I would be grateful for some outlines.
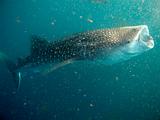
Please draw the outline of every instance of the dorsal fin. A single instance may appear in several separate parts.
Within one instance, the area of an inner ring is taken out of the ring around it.
[[[41,53],[41,51],[47,48],[48,42],[45,38],[42,38],[38,36],[34,35],[32,35],[31,40],[31,55],[39,55],[37,54]]]

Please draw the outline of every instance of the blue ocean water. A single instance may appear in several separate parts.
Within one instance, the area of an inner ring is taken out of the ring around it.
[[[6,54],[11,60],[15,61],[19,57],[29,55],[30,51],[30,36],[34,34],[44,37],[51,41],[79,32],[101,28],[107,28],[145,24],[148,25],[151,34],[155,41],[155,48],[128,61],[110,66],[98,65],[88,63],[84,61],[65,66],[46,76],[38,74],[32,70],[22,70],[23,78],[20,89],[17,93],[12,77],[3,63],[0,63],[0,120],[160,120],[160,53],[159,44],[160,34],[159,36],[160,28],[160,0],[0,0],[0,51]]]

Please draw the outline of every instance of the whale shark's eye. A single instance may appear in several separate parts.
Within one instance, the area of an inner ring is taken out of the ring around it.
[[[128,41],[127,39],[127,43],[130,43],[129,39]]]

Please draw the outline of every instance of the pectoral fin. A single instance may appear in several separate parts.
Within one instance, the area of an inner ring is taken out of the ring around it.
[[[48,68],[43,71],[42,72],[43,75],[47,75],[60,68],[72,63],[76,60],[74,59],[68,59],[70,60],[66,60],[62,62],[55,64],[51,64]]]

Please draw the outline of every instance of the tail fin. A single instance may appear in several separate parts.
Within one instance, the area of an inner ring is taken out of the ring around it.
[[[7,60],[6,63],[6,65],[9,71],[12,75],[14,82],[16,85],[17,90],[19,90],[22,78],[21,73],[22,72],[17,72],[16,69],[16,64],[15,64],[11,61]]]
[[[21,73],[16,71],[17,69],[17,67],[15,63],[8,59],[6,55],[0,52],[0,59],[3,60],[3,61],[11,74],[12,74],[13,79],[16,85],[17,91],[20,87],[21,81],[22,80]]]

